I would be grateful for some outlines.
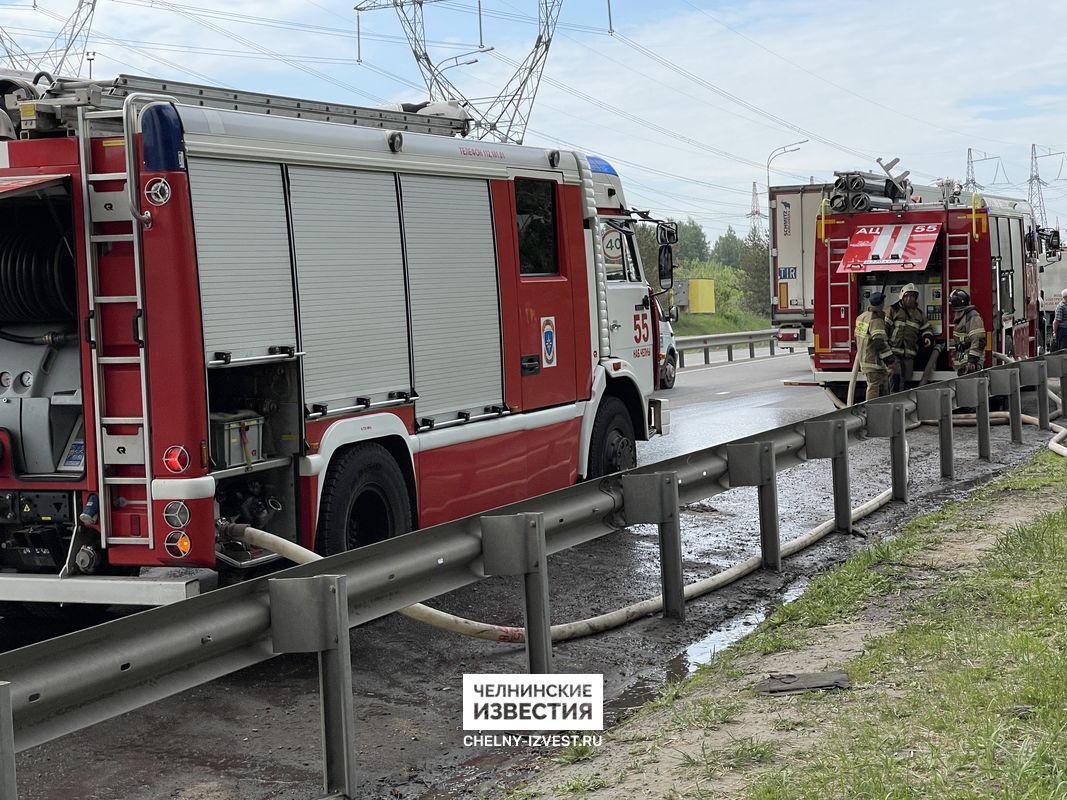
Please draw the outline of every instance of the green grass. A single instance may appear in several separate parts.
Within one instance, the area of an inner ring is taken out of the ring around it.
[[[672,720],[674,724],[682,728],[695,729],[714,730],[734,720],[742,708],[739,701],[712,697],[707,698],[699,698],[672,710]]]
[[[720,748],[709,748],[706,742],[702,742],[699,754],[682,753],[680,763],[682,768],[699,779],[715,779],[730,771],[771,762],[779,747],[773,742],[752,737],[744,737],[733,740],[728,747]]]
[[[555,792],[567,794],[578,794],[593,791],[604,788],[607,788],[609,784],[602,778],[598,776],[576,776],[566,783],[560,784],[553,787]]]
[[[676,323],[671,324],[676,336],[706,335],[741,331],[762,330],[770,328],[770,319],[735,309],[725,309],[715,314],[683,314]]]
[[[578,743],[566,746],[555,756],[551,759],[556,763],[565,765],[572,764],[591,759],[596,752],[597,748],[591,744]]]
[[[830,721],[827,740],[790,767],[766,772],[747,789],[751,800],[775,800],[840,797],[993,799],[1067,798],[1067,509],[1005,532],[972,570],[943,573],[940,591],[911,610],[908,625],[874,642],[845,667],[856,684],[871,687],[859,694],[802,698],[793,712],[798,717],[805,711]],[[1054,486],[1067,491],[1067,463],[1042,455],[1031,465],[982,490],[977,504],[995,499],[998,492]]]

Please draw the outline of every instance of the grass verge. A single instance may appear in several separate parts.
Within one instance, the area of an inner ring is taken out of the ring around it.
[[[819,745],[783,767],[761,774],[745,791],[752,800],[841,797],[914,798],[1067,798],[1067,510],[1060,508],[1004,532],[972,568],[942,574],[937,588],[908,608],[906,625],[868,644],[864,652],[844,666],[862,691],[803,696],[793,711],[793,717],[819,716],[828,730]],[[866,562],[870,573],[889,581],[906,580],[907,567],[892,565],[924,545],[923,527],[931,533],[948,524],[973,524],[991,504],[1039,491],[1045,497],[1063,497],[1067,486],[1067,462],[1044,453],[1028,466],[983,489],[972,499],[910,524],[898,539],[886,544],[882,557],[867,552],[824,579],[824,597],[801,598],[797,610],[784,609],[746,648],[760,650],[759,642],[846,616],[865,595],[886,589],[879,577],[866,578],[851,568],[854,561]]]

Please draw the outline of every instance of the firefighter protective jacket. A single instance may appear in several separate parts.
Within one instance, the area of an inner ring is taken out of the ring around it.
[[[858,316],[855,326],[855,331],[860,369],[865,373],[873,373],[881,371],[888,371],[888,362],[892,360],[894,354],[889,345],[884,310],[873,307]]]
[[[897,356],[909,359],[914,359],[917,353],[919,340],[925,335],[932,334],[932,328],[924,312],[917,306],[908,310],[901,300],[892,305],[886,316],[890,347]]]
[[[953,340],[955,347],[954,367],[959,370],[970,361],[981,364],[984,358],[984,353],[986,345],[986,333],[983,318],[972,305],[956,310],[954,318]]]

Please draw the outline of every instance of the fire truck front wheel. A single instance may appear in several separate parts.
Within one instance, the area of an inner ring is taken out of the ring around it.
[[[317,538],[317,550],[324,555],[331,555],[384,540],[412,530],[412,514],[407,482],[401,469],[387,449],[379,444],[366,443],[353,446],[333,460],[327,472],[322,492]]]
[[[608,396],[603,399],[595,417],[591,436],[589,462],[589,478],[595,478],[636,467],[636,439],[632,420],[624,403],[616,397]]]

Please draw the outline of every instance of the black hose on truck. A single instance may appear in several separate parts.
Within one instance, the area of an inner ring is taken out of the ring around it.
[[[22,228],[0,232],[0,325],[16,323],[71,323],[76,320],[74,263],[70,243],[65,236],[40,235]],[[27,336],[7,332],[0,329],[0,339],[17,343],[61,346],[77,340],[77,334],[51,332],[43,335]]]

